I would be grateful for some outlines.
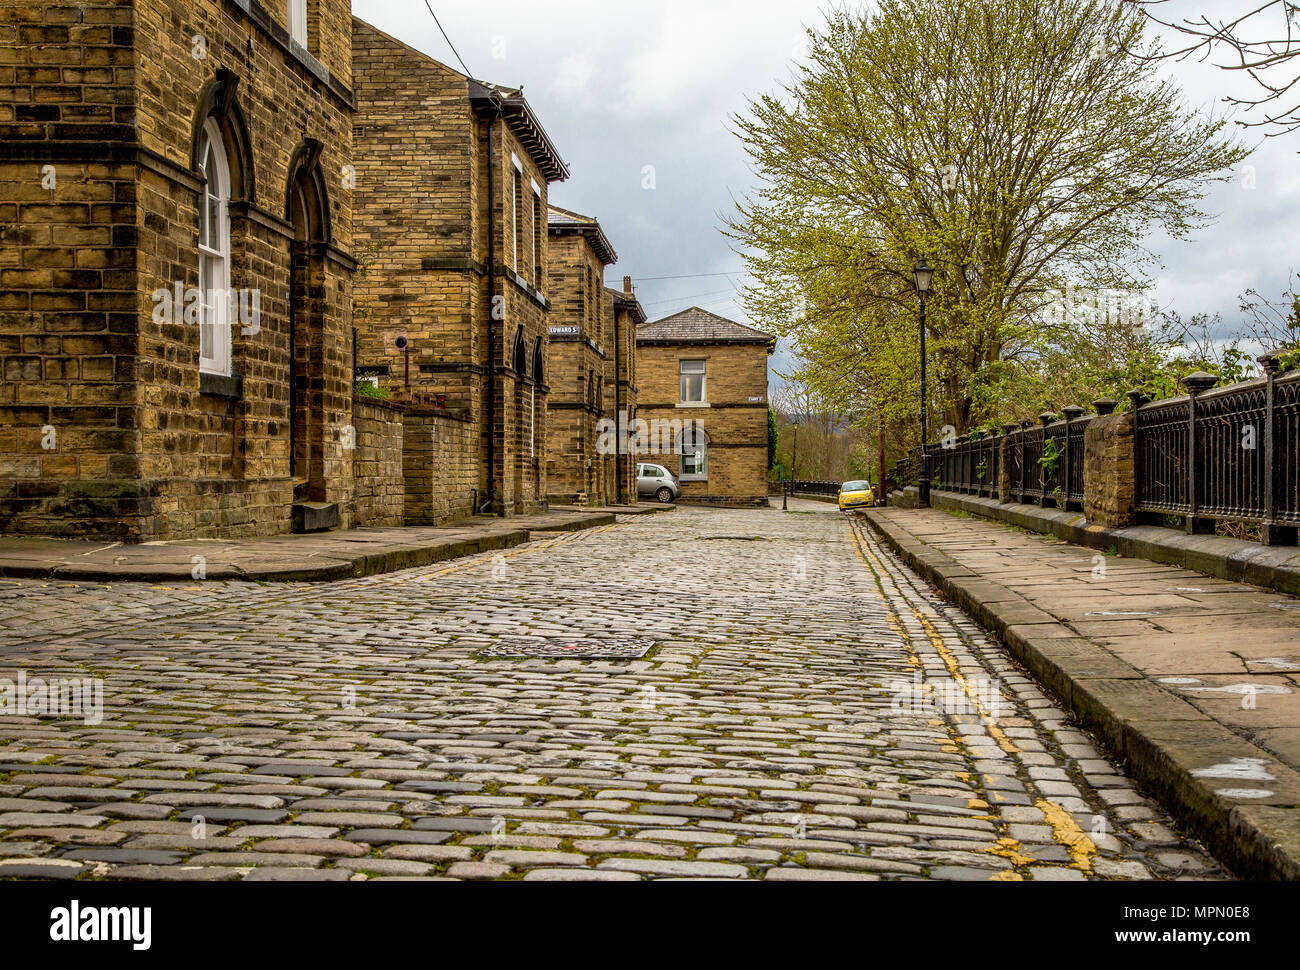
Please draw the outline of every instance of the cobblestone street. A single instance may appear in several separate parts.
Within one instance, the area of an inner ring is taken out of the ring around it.
[[[826,504],[795,502],[791,512],[681,509],[438,566],[324,585],[104,585],[0,580],[0,679],[103,678],[103,722],[0,714],[0,878],[637,880],[642,878],[1036,880],[1226,878],[1226,872],[1166,820],[977,626],[938,598],[865,532]],[[920,675],[943,696],[948,714],[926,710]],[[547,645],[549,657],[488,656]],[[653,640],[646,656],[599,657],[584,653],[636,653]]]

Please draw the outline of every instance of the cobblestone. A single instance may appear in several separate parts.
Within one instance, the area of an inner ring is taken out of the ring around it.
[[[0,580],[0,678],[94,677],[104,684],[103,722],[0,713],[0,878],[335,880],[429,878],[547,881],[701,878],[791,880],[1225,878],[1222,868],[1163,817],[990,639],[830,506],[795,501],[793,513],[688,509],[520,547],[501,565],[493,555],[324,586],[181,583],[163,586]],[[555,639],[653,638],[657,648],[639,659],[482,657],[500,637]]]

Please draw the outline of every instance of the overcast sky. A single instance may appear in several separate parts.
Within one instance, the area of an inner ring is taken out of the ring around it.
[[[574,0],[546,4],[518,0],[430,1],[473,77],[524,88],[526,96],[573,171],[569,182],[551,186],[551,202],[599,218],[621,259],[607,271],[607,284],[617,286],[630,274],[651,320],[696,305],[747,323],[739,295],[745,281],[741,262],[719,231],[722,216],[753,182],[741,144],[727,129],[728,117],[744,108],[747,98],[774,89],[785,77],[803,39],[803,26],[821,24],[824,3],[813,0]],[[1187,317],[1198,312],[1221,313],[1227,331],[1240,326],[1239,295],[1251,286],[1276,298],[1300,263],[1293,251],[1300,210],[1300,135],[1265,141],[1248,161],[1254,168],[1252,189],[1243,170],[1209,200],[1218,222],[1189,241],[1148,240],[1164,263],[1156,299]],[[432,56],[453,65],[457,62],[422,0],[352,0],[355,14]],[[1194,105],[1211,108],[1236,76],[1202,65],[1170,65]],[[1170,0],[1169,9],[1191,15],[1242,6],[1229,0]],[[1247,134],[1250,145],[1262,141],[1258,134]]]

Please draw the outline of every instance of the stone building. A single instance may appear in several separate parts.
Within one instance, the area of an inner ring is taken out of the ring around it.
[[[560,504],[582,501],[592,505],[635,504],[632,458],[617,448],[617,435],[602,434],[610,425],[629,424],[635,413],[635,326],[645,318],[626,278],[623,293],[604,287],[604,269],[617,261],[617,255],[596,219],[553,206],[549,213],[550,254],[549,275],[552,306],[550,333],[551,394],[549,403],[547,450],[549,499]]]
[[[319,525],[355,523],[351,290],[353,269],[351,180],[353,107],[350,10],[347,0],[85,0],[76,4],[5,4],[0,10],[0,243],[0,531],[133,541],[288,532],[299,514]]]
[[[732,506],[761,506],[767,504],[768,440],[768,359],[775,349],[775,337],[696,307],[638,327],[636,336],[639,395],[638,417],[647,423],[651,452],[644,457],[669,467],[681,480],[684,502]]]
[[[618,436],[620,443],[624,437],[623,431],[634,427],[639,414],[639,393],[637,379],[637,327],[646,322],[646,314],[634,292],[631,277],[624,277],[622,291],[608,289],[614,300],[614,324],[616,339],[612,368],[613,378],[611,385],[613,418],[620,430]],[[620,444],[614,459],[619,504],[633,504],[637,503],[636,478],[637,457]]]
[[[354,17],[352,44],[357,103],[354,133],[356,245],[362,268],[356,283],[359,373],[425,409],[423,430],[405,429],[412,484],[407,493],[407,522],[440,522],[479,510],[523,515],[545,508],[548,491],[545,456],[548,408],[548,185],[568,178],[568,169],[520,91],[477,82]]]

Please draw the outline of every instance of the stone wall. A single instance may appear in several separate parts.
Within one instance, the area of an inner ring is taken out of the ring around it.
[[[1114,528],[1126,527],[1136,523],[1135,452],[1135,414],[1130,412],[1094,418],[1085,431],[1084,446],[1085,516],[1089,523]]]
[[[357,289],[359,365],[387,369],[380,382],[399,393],[404,389],[406,360],[395,344],[400,335],[410,340],[411,390],[440,397],[470,423],[466,456],[478,478],[466,488],[483,493],[495,486],[495,511],[523,515],[546,506],[547,300],[545,296],[547,178],[506,121],[482,116],[471,103],[470,79],[364,22],[353,19],[353,68],[357,93],[356,142],[357,245],[364,267]],[[510,202],[517,157],[522,167],[518,211]],[[525,347],[523,371],[514,369],[516,340],[521,337]],[[419,515],[438,517],[418,501]]]
[[[548,292],[552,305],[547,325],[579,328],[577,334],[552,338],[549,342],[548,373],[548,431],[547,442],[548,496],[552,502],[571,502],[583,494],[591,506],[617,502],[615,455],[599,455],[597,429],[602,417],[615,420],[612,351],[614,300],[603,284],[605,266],[585,236],[551,232]]]
[[[405,525],[442,525],[474,515],[476,502],[484,501],[479,486],[479,470],[474,429],[468,417],[462,414],[423,410],[411,410],[403,416],[403,475],[405,483]]]
[[[768,420],[767,413],[768,345],[762,344],[639,344],[637,348],[639,383],[638,418],[648,422],[698,421],[708,438],[708,480],[683,482],[682,502],[742,506],[767,505]],[[706,361],[706,402],[705,406],[680,406],[679,362],[683,359]],[[663,442],[666,449],[643,457],[680,474],[681,460],[670,442]]]
[[[355,483],[354,524],[358,527],[395,527],[404,525],[405,507],[404,455],[403,439],[404,435],[403,408],[399,405],[372,399],[356,398],[353,411],[355,449],[353,456],[353,470]]]
[[[8,84],[0,89],[0,242],[0,530],[133,541],[254,535],[289,531],[296,473],[290,469],[290,290],[294,231],[286,200],[294,164],[310,156],[321,187],[321,227],[301,264],[310,302],[297,321],[310,316],[312,441],[309,497],[351,507],[351,461],[340,436],[351,423],[351,197],[344,174],[351,161],[351,93],[346,86],[350,25],[344,0],[314,0],[308,43],[325,63],[288,43],[283,4],[239,6],[226,0],[124,0],[63,6],[5,4],[0,22]],[[261,299],[258,325],[233,327],[233,378],[205,381],[198,368],[199,327],[182,319],[155,316],[156,294],[198,286],[199,175],[195,158],[196,129],[209,115],[219,118],[231,170],[230,286]]]

